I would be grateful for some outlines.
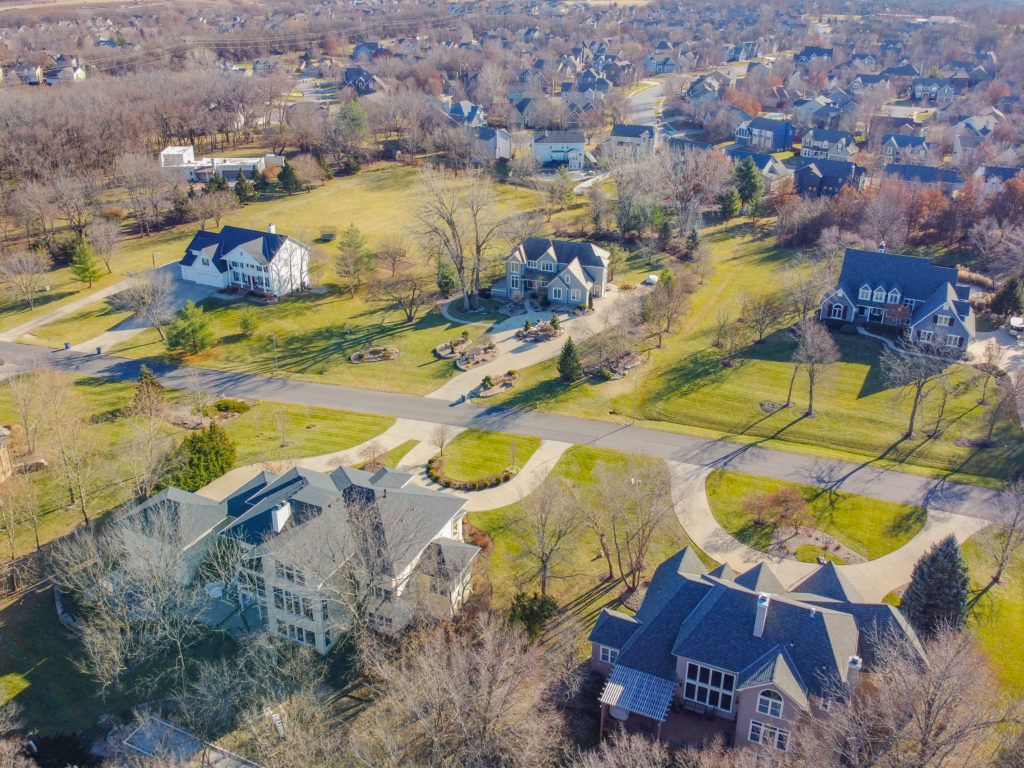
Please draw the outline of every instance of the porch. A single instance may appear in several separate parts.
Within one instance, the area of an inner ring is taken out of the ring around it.
[[[659,724],[656,720],[629,712],[627,720],[618,720],[610,716],[606,707],[602,707],[601,728],[603,737],[621,730],[648,735],[651,739],[659,739],[674,748],[699,747],[709,744],[718,737],[728,746],[732,746],[735,729],[735,720],[686,710],[676,707],[679,711],[668,711],[663,723]]]

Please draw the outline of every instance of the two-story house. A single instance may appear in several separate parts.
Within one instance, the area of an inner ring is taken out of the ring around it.
[[[794,174],[794,188],[797,194],[808,197],[835,196],[846,186],[859,190],[863,187],[865,168],[854,163],[821,159],[804,159]]]
[[[532,140],[532,149],[535,159],[544,167],[565,167],[571,170],[579,170],[583,168],[585,148],[585,141],[583,132],[578,130],[568,131],[547,131],[534,134]]]
[[[277,234],[273,224],[264,232],[225,225],[219,233],[199,229],[187,247],[185,255],[179,263],[183,280],[224,289],[230,286],[276,296],[280,296],[306,289],[310,286],[309,265],[310,247],[286,235]]]
[[[637,152],[648,154],[653,153],[658,143],[658,133],[655,125],[647,125],[614,124],[609,139],[605,145],[614,148],[629,148]]]
[[[738,575],[726,564],[709,573],[691,548],[685,548],[657,568],[635,617],[605,608],[588,637],[592,647],[591,668],[608,678],[600,695],[602,733],[622,730],[646,732],[674,746],[707,740],[717,734],[734,746],[759,745],[787,752],[803,719],[818,716],[847,697],[874,662],[877,643],[889,633],[907,638],[919,649],[912,629],[897,608],[865,601],[837,566],[827,563],[787,590],[765,563]]]
[[[793,172],[780,160],[774,156],[769,154],[753,152],[744,148],[730,148],[725,150],[726,155],[735,162],[740,162],[749,156],[761,174],[764,185],[764,194],[771,194],[775,192],[782,186],[793,178]]]
[[[936,266],[930,259],[877,251],[846,249],[838,284],[824,296],[819,313],[819,319],[852,323],[873,323],[907,329],[908,338],[916,343],[938,345],[964,351],[975,336],[975,317],[969,301],[969,288],[958,286],[958,272],[957,268]]]
[[[472,150],[471,159],[473,163],[481,165],[491,165],[496,162],[508,161],[512,155],[512,140],[510,134],[503,129],[485,126],[481,126],[474,129],[472,133]]]
[[[811,129],[804,134],[802,138],[800,156],[805,158],[824,159],[835,161],[850,161],[858,151],[854,137],[849,132],[818,129]]]
[[[882,143],[882,157],[884,165],[899,164],[923,164],[927,159],[931,146],[923,136],[916,136],[900,134],[886,134]]]
[[[780,120],[763,117],[755,117],[741,123],[735,133],[736,143],[740,146],[748,146],[758,151],[770,153],[786,151],[792,147],[795,131],[793,124],[788,120]]]
[[[506,261],[504,279],[495,284],[492,293],[510,298],[521,298],[526,292],[535,291],[545,296],[551,303],[575,306],[588,303],[588,296],[599,299],[606,293],[608,280],[609,252],[592,244],[532,237],[526,239],[513,249]]]

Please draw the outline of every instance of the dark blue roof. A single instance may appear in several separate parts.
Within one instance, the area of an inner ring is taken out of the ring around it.
[[[890,134],[884,135],[883,143],[894,142],[899,148],[928,147],[927,142],[923,136],[917,136],[901,134]]]
[[[617,649],[622,648],[639,626],[635,618],[606,608],[602,610],[588,638],[589,642]]]
[[[642,138],[648,135],[653,137],[655,133],[655,129],[653,126],[643,125],[615,124],[612,129],[611,134],[612,137]]]
[[[891,164],[884,166],[883,171],[885,175],[894,176],[906,182],[928,184],[956,184],[958,180],[957,171],[949,169],[941,169],[936,167],[912,164]]]
[[[749,128],[768,131],[775,133],[781,130],[789,130],[792,126],[791,121],[787,120],[777,120],[765,117],[756,117],[750,120]]]
[[[867,285],[873,289],[880,287],[887,292],[894,288],[898,289],[902,298],[909,298],[921,302],[929,300],[938,289],[945,285],[955,286],[959,272],[954,268],[936,266],[930,259],[907,255],[851,249],[846,249],[839,282],[851,299],[856,301],[861,285]],[[875,305],[873,301],[859,300],[860,302]],[[884,301],[876,304],[882,307]]]
[[[809,139],[816,141],[828,141],[831,145],[845,140],[850,146],[855,143],[854,137],[851,133],[844,131],[821,129],[813,129],[805,133],[803,137],[805,141]]]
[[[186,252],[180,263],[184,266],[191,266],[195,262],[199,252],[211,259],[220,272],[226,271],[227,267],[223,260],[224,256],[242,245],[249,256],[266,264],[272,261],[283,245],[289,238],[285,235],[225,225],[219,233],[202,230],[197,231],[187,247]]]

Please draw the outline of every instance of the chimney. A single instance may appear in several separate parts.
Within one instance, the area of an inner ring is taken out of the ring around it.
[[[848,690],[852,693],[857,686],[863,665],[862,659],[858,656],[851,656],[848,661],[847,680],[847,684]]]
[[[269,223],[267,229],[268,233],[272,234],[276,234],[276,227],[273,223]]]
[[[273,530],[275,534],[280,533],[291,516],[290,502],[283,502],[271,511]]]
[[[766,593],[762,593],[758,596],[755,621],[753,633],[755,637],[762,637],[765,625],[768,610],[770,602],[770,595]]]

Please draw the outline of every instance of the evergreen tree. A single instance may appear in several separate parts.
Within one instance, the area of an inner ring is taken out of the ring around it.
[[[733,177],[736,189],[743,204],[756,205],[762,203],[764,190],[763,179],[759,170],[751,157],[747,156],[735,166]]]
[[[338,239],[339,252],[336,256],[334,266],[340,285],[348,290],[353,295],[363,282],[372,276],[375,268],[373,254],[360,231],[351,223]]]
[[[557,331],[561,329],[561,324],[560,320],[557,315],[558,314],[553,313],[550,322],[550,324],[553,330]]]
[[[577,381],[583,377],[584,373],[578,350],[578,349],[570,335],[564,345],[558,363],[558,370],[563,380],[569,382],[573,382]]]
[[[224,191],[229,189],[229,184],[223,177],[214,175],[204,183],[204,194],[211,194],[215,192]]]
[[[165,401],[164,388],[148,366],[142,365],[140,369],[140,374],[134,395],[131,411],[136,414],[142,414],[155,415]]]
[[[325,180],[329,180],[333,178],[333,173],[327,161],[321,153],[315,152],[313,156],[322,171]]]
[[[205,315],[202,307],[189,300],[173,322],[166,329],[166,341],[168,349],[172,351],[180,351],[185,354],[194,354],[202,351],[213,345],[216,339],[211,327],[210,321]]]
[[[302,191],[303,185],[302,180],[300,179],[293,166],[286,160],[283,167],[278,176],[278,181],[282,189],[290,195],[298,191]]]
[[[687,236],[685,242],[685,248],[688,255],[693,256],[700,246],[700,237],[695,228],[694,227]]]
[[[556,615],[558,608],[557,602],[549,595],[540,596],[535,593],[531,596],[520,592],[515,595],[508,614],[508,621],[512,624],[521,624],[531,642],[536,640],[543,632],[548,622]]]
[[[193,492],[215,480],[231,469],[235,460],[236,451],[235,444],[222,427],[213,422],[209,427],[187,435],[183,440],[176,453],[175,460],[176,469],[169,478],[169,484],[187,491]]]
[[[436,279],[436,284],[442,296],[446,297],[457,288],[457,277],[453,265],[445,259],[439,259],[438,269]]]
[[[738,215],[742,202],[739,194],[735,188],[731,188],[720,197],[720,212],[723,219],[728,220]]]
[[[246,204],[255,200],[259,196],[254,185],[245,175],[240,173],[235,185],[234,191],[240,203]]]
[[[100,278],[103,273],[92,247],[85,238],[78,237],[72,245],[72,253],[71,270],[76,279],[86,284],[91,288],[94,281]]]
[[[993,298],[990,305],[993,312],[1000,315],[1019,315],[1024,314],[1024,287],[1019,277],[1015,276],[1005,282]]]
[[[902,598],[901,607],[910,622],[921,636],[929,637],[944,626],[959,629],[963,627],[966,619],[969,582],[966,565],[961,549],[954,536],[951,535],[936,544],[918,560],[914,568],[911,582]]]
[[[263,171],[258,170],[254,172],[252,181],[253,187],[257,194],[262,194],[269,190],[271,183]]]

